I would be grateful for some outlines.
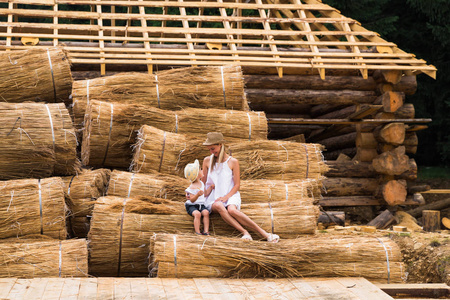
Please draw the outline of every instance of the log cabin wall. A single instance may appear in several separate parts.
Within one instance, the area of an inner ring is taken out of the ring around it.
[[[329,208],[355,206],[394,205],[416,205],[423,204],[423,198],[419,192],[426,190],[426,187],[416,186],[414,182],[417,178],[417,166],[411,155],[416,154],[418,143],[416,131],[426,128],[424,119],[416,119],[414,105],[407,102],[407,96],[414,94],[417,88],[416,75],[404,75],[401,71],[373,71],[366,80],[358,72],[348,71],[334,72],[322,80],[319,75],[309,74],[294,74],[286,75],[281,78],[276,75],[257,73],[247,69],[245,75],[247,97],[251,109],[264,111],[269,119],[269,137],[273,139],[289,139],[293,136],[303,135],[306,142],[325,144],[326,150],[324,156],[330,168],[324,184],[324,192],[321,206]]]

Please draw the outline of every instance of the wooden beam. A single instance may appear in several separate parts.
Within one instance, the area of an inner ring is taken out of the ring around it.
[[[288,119],[282,118],[272,118],[267,120],[269,124],[321,124],[325,125],[332,124],[374,124],[397,123],[428,123],[432,121],[431,119],[390,119],[386,120],[378,119],[366,119],[356,120],[334,119],[330,119],[326,120],[322,119],[308,119],[292,118]]]

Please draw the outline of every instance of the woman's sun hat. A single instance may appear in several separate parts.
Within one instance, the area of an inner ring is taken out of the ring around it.
[[[196,159],[194,163],[191,163],[186,165],[184,170],[184,174],[185,178],[193,182],[197,179],[199,172],[199,161]]]
[[[225,143],[225,141],[222,133],[220,132],[211,132],[207,133],[207,138],[203,145],[207,146],[221,144]]]

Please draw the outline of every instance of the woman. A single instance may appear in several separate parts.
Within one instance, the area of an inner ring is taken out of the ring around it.
[[[240,211],[241,199],[239,191],[240,185],[240,172],[238,160],[225,153],[224,139],[222,133],[218,132],[211,132],[206,135],[208,136],[204,144],[210,151],[211,155],[205,158],[203,162],[203,181],[207,188],[213,184],[215,185],[214,189],[209,196],[207,200],[208,205],[212,204],[211,208],[213,212],[219,213],[224,221],[242,233],[242,238],[246,240],[252,240],[251,234],[242,226],[252,229],[270,242],[279,242],[279,235],[268,233],[260,227],[246,215]]]

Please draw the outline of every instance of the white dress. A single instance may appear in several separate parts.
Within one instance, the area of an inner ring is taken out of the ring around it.
[[[208,170],[208,175],[206,183],[206,189],[214,183],[215,187],[210,194],[207,199],[205,204],[209,209],[218,197],[222,197],[228,194],[234,186],[233,173],[228,164],[228,162],[231,158],[231,155],[225,162],[221,163],[216,163],[213,170]],[[224,203],[225,208],[230,205],[235,205],[239,210],[241,205],[241,199],[239,191],[238,191],[233,195]],[[212,154],[210,160],[213,156]]]

